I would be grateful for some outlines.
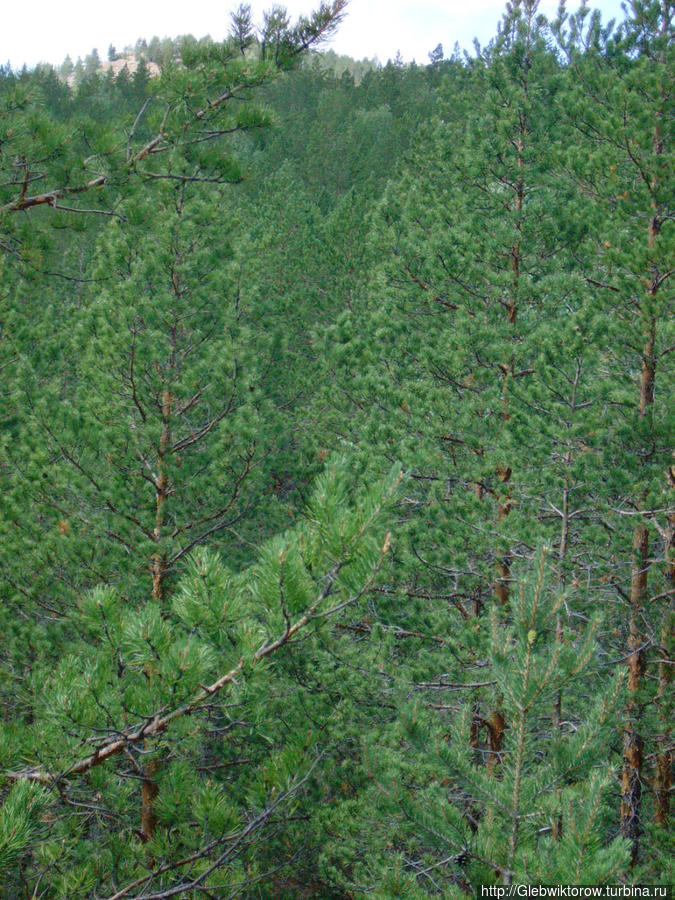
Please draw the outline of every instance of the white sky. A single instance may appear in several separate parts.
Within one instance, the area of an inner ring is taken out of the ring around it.
[[[25,63],[30,67],[41,61],[59,64],[68,53],[73,60],[87,55],[95,46],[103,59],[111,42],[118,50],[140,38],[174,36],[191,33],[198,38],[208,34],[218,41],[224,38],[229,27],[229,10],[238,5],[239,0],[224,3],[213,0],[119,0],[106,4],[89,0],[28,0],[28,6],[13,2],[3,14],[0,32],[0,63],[10,62],[13,68],[19,68]],[[451,54],[455,41],[469,49],[475,35],[483,45],[494,35],[505,5],[499,0],[470,0],[470,7],[460,0],[350,0],[347,17],[330,45],[336,52],[348,54],[358,59],[377,57],[383,64],[399,50],[406,61],[428,62],[428,53],[440,42],[447,57]],[[590,6],[597,5],[603,12],[603,18],[621,17],[621,0],[591,0]],[[312,0],[288,0],[285,4],[293,16],[311,10]],[[542,0],[540,10],[553,16],[558,0]],[[269,8],[273,3],[251,2],[257,21],[262,9]],[[570,0],[570,8],[577,5]]]

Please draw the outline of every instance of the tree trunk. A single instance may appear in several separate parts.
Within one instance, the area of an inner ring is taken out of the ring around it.
[[[174,398],[170,390],[165,389],[162,394],[162,430],[157,455],[157,470],[155,482],[155,524],[153,534],[155,542],[159,544],[162,538],[166,514],[166,503],[169,493],[169,483],[166,468],[166,458],[171,446],[171,422],[173,402]],[[156,817],[154,811],[154,802],[159,790],[154,778],[158,763],[154,759],[145,765],[142,772],[143,778],[141,790],[141,833],[146,843],[153,836],[156,823]],[[164,598],[164,582],[167,572],[166,555],[158,551],[152,558],[150,568],[152,580],[152,599],[161,602]]]
[[[671,654],[673,647],[674,622],[675,614],[671,602],[670,608],[666,612],[661,634],[661,658],[659,666],[659,682],[657,698],[657,708],[662,730],[657,739],[656,769],[654,788],[656,807],[654,819],[657,825],[668,830],[670,818],[670,796],[672,788],[672,660]]]
[[[522,218],[525,188],[522,175],[525,138],[527,132],[525,120],[522,113],[519,117],[518,134],[516,142],[518,175],[515,188],[515,200],[516,228],[518,232],[518,239],[511,248],[512,291],[511,296],[506,303],[507,319],[510,326],[515,326],[517,319],[519,286],[521,271],[521,247],[520,234],[522,230]],[[508,552],[496,562],[495,598],[500,605],[507,605],[509,598],[512,555]],[[503,380],[502,397],[502,425],[509,421],[508,394],[509,375],[513,375],[513,363],[502,365]],[[512,504],[510,489],[507,489],[505,497],[498,505],[498,522],[502,522],[509,514]],[[512,470],[509,465],[502,465],[496,470],[500,483],[506,484],[510,481]],[[525,83],[525,94],[528,88]]]
[[[629,702],[623,742],[623,767],[621,793],[620,828],[622,835],[631,840],[631,862],[634,867],[638,860],[641,823],[641,808],[643,752],[643,740],[638,730],[641,713],[640,692],[646,665],[643,646],[645,642],[640,626],[647,600],[649,561],[649,532],[643,523],[634,531],[628,650],[628,680]],[[653,301],[662,282],[653,267],[648,276],[647,294],[649,298],[643,344],[638,412],[642,421],[650,415],[654,401],[656,362],[655,350],[656,320],[653,310]],[[654,251],[661,226],[661,218],[656,203],[656,175],[651,182],[652,206],[648,227],[648,249]],[[663,151],[660,120],[656,121],[653,142],[653,151],[655,160]],[[637,507],[639,513],[643,504],[638,502]]]
[[[656,806],[654,820],[659,827],[668,829],[670,819],[670,796],[672,788],[672,721],[673,707],[672,696],[673,660],[675,648],[675,509],[669,515],[666,537],[666,594],[668,601],[664,614],[661,631],[661,644],[656,705],[661,729],[657,741],[656,768],[654,787]],[[669,489],[675,489],[675,467],[670,467],[668,473]]]
[[[645,669],[645,659],[642,636],[639,625],[646,600],[649,545],[648,529],[641,525],[635,530],[633,546],[634,555],[631,585],[631,607],[628,646],[628,681],[629,703],[623,741],[623,766],[621,792],[621,834],[631,841],[631,863],[636,865],[639,849],[642,784],[643,741],[638,729],[641,712],[639,694]]]
[[[639,852],[643,771],[643,739],[639,731],[642,710],[639,696],[646,667],[644,644],[645,640],[640,627],[648,597],[649,547],[649,531],[643,523],[634,531],[628,647],[628,684],[629,700],[623,742],[623,766],[621,792],[620,825],[621,834],[631,841],[631,862],[633,866],[637,863]],[[654,357],[655,321],[652,316],[649,321],[642,359],[639,410],[640,418],[644,419],[650,411],[654,397],[655,362]],[[650,246],[652,238],[650,226]]]
[[[496,567],[496,579],[494,588],[496,601],[502,606],[507,604],[509,599],[511,566],[512,558],[510,553],[507,553],[497,560]],[[509,514],[512,503],[510,495],[507,493],[506,497],[498,504],[498,522],[502,522]],[[503,484],[507,484],[510,480],[512,472],[511,468],[507,466],[501,466],[497,471],[499,481]]]
[[[503,747],[506,725],[506,721],[503,715],[499,710],[494,710],[486,721],[489,749],[487,768],[490,773],[494,773],[497,767],[501,764]]]
[[[166,513],[165,505],[169,494],[169,487],[166,469],[166,458],[171,445],[171,421],[173,401],[173,396],[170,390],[164,390],[162,394],[162,430],[157,455],[157,471],[155,481],[155,526],[153,532],[153,536],[156,543],[161,542]],[[167,573],[166,562],[166,556],[158,551],[151,560],[152,594],[153,599],[161,601],[163,597],[163,583]]]

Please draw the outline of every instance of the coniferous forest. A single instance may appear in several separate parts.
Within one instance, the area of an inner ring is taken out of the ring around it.
[[[511,0],[489,44],[446,58],[440,43],[424,64],[358,62],[321,49],[346,12],[345,0],[328,0],[296,22],[277,6],[258,24],[245,4],[230,14],[229,38],[138,41],[133,68],[102,66],[98,58],[0,73],[0,892],[1,900],[162,900],[169,897],[352,900],[472,897],[480,884],[671,884],[675,539],[675,2],[633,0],[621,22],[607,23],[587,7],[546,20],[533,0]]]

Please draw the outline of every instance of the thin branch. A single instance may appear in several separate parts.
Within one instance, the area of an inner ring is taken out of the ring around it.
[[[151,97],[148,97],[138,113],[130,131],[127,142],[127,150],[126,154],[127,158],[127,162],[131,162],[132,158],[131,148],[131,144],[136,128],[152,99]]]
[[[262,827],[275,810],[307,783],[321,759],[320,754],[302,778],[286,791],[282,793],[264,810],[249,822],[247,826],[233,839],[231,844],[211,865],[192,881],[150,894],[136,895],[129,900],[163,900],[200,887],[208,876],[219,868],[233,856],[248,836]],[[129,895],[131,890],[141,886],[159,875],[195,861],[206,856],[209,851],[224,841],[220,838],[206,848],[175,864],[170,864],[140,879],[108,898],[108,900],[121,900]]]
[[[77,213],[101,215],[104,216],[117,218],[125,222],[127,221],[126,217],[121,214],[111,210],[107,210],[92,208],[81,208],[64,206],[54,202],[51,205],[53,209]]]

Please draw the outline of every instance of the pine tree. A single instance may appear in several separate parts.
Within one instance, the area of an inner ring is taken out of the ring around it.
[[[59,151],[46,155],[32,138],[36,132],[7,124],[18,150],[11,156],[22,160],[23,177],[4,177],[0,206],[1,216],[40,207],[61,208],[84,195],[98,199],[103,213],[119,197],[130,179],[226,180],[241,177],[233,168],[232,153],[223,152],[233,133],[257,128],[269,123],[264,111],[251,99],[250,93],[275,78],[278,73],[297,66],[305,52],[335,30],[344,12],[344,0],[333,0],[292,24],[289,19],[279,20],[278,10],[265,16],[274,25],[264,26],[258,53],[251,59],[243,58],[237,41],[232,38],[221,44],[184,40],[180,59],[168,64],[152,92],[158,103],[143,103],[130,122],[116,133],[103,126],[84,136],[85,140],[74,147],[68,173],[62,171],[66,139],[53,141]],[[37,107],[21,98],[9,104],[18,126],[29,126]],[[98,66],[98,58],[92,52],[76,81],[76,86]],[[9,169],[12,148],[3,146],[0,167]],[[46,169],[37,161],[45,159],[57,162]],[[189,174],[181,167],[187,157]],[[150,131],[150,139],[144,139],[143,130]]]
[[[30,687],[35,720],[3,746],[3,766],[15,764],[28,753],[34,764],[10,775],[18,784],[40,783],[53,788],[50,797],[40,793],[44,819],[52,823],[46,834],[28,833],[22,824],[25,811],[6,804],[5,814],[25,831],[14,852],[31,849],[19,872],[8,856],[7,878],[17,878],[30,891],[47,870],[49,897],[123,896],[142,887],[151,897],[166,889],[178,894],[198,887],[243,892],[265,878],[266,851],[257,842],[278,827],[280,813],[296,802],[321,762],[323,724],[307,718],[287,700],[293,684],[286,670],[292,658],[303,665],[303,636],[327,628],[330,620],[357,602],[372,584],[389,550],[390,536],[384,537],[377,524],[400,479],[397,471],[350,502],[345,466],[334,463],[318,481],[302,525],[264,545],[257,564],[237,576],[206,550],[197,552],[171,597],[131,605],[112,588],[95,588],[70,614],[73,638],[56,671],[34,671]],[[143,803],[133,800],[139,784]]]
[[[671,274],[674,238],[667,225],[672,211],[673,6],[668,2],[658,5],[631,4],[630,15],[615,37],[603,35],[595,18],[585,24],[584,13],[568,22],[567,51],[582,96],[572,106],[582,150],[570,160],[585,193],[593,196],[591,252],[586,259],[586,274],[602,317],[604,388],[616,421],[610,426],[611,466],[604,500],[614,524],[614,570],[609,576],[625,604],[629,699],[624,727],[624,764],[622,780],[621,832],[631,840],[633,864],[640,858],[640,837],[645,825],[643,790],[648,739],[646,730],[648,648],[653,645],[666,660],[672,652],[672,585],[662,579],[668,551],[668,519],[672,505],[672,486],[663,482],[672,440],[672,418],[660,400],[673,390],[667,363],[672,347],[672,328],[667,312],[672,303]],[[656,739],[655,815],[662,824],[668,819],[669,772],[671,765],[667,725],[665,736]],[[666,695],[665,683],[659,690],[659,704]]]
[[[332,56],[298,67],[306,49],[336,25],[345,5],[333,2],[294,24],[282,8],[271,10],[257,35],[246,4],[233,13],[231,39],[139,40],[136,53],[162,63],[159,79],[78,70],[73,90],[49,67],[0,72],[0,372],[3,386],[0,446],[0,891],[2,897],[259,896],[275,900],[463,896],[479,883],[663,881],[671,866],[673,565],[672,374],[672,12],[669,1],[635,5],[618,31],[584,9],[549,26],[531,0],[510,4],[493,42],[461,58],[379,68]],[[397,477],[381,478],[399,458],[408,472],[403,492],[385,514]],[[313,500],[305,504],[309,481],[329,461]],[[350,455],[334,466],[335,447]]]
[[[373,756],[371,764],[382,782],[382,791],[391,812],[398,810],[409,824],[388,825],[407,835],[406,859],[411,879],[439,893],[454,885],[466,894],[479,884],[584,883],[612,883],[627,869],[631,846],[608,829],[606,799],[614,776],[609,760],[614,710],[619,700],[620,679],[615,679],[605,692],[589,697],[587,686],[597,681],[597,621],[580,630],[572,630],[574,600],[551,585],[546,559],[548,551],[541,551],[532,572],[510,592],[507,619],[502,605],[494,605],[486,671],[508,729],[497,752],[489,741],[479,743],[469,740],[475,724],[470,703],[457,715],[463,691],[469,696],[478,687],[465,680],[454,683],[441,675],[431,700],[420,692],[407,702],[402,717],[403,737],[415,754],[392,753],[388,769]],[[553,699],[563,686],[569,700],[561,727],[551,727],[549,712]],[[561,641],[559,619],[567,608],[566,624]]]

